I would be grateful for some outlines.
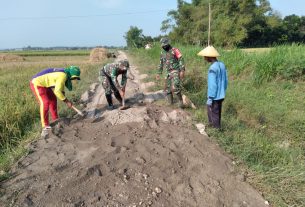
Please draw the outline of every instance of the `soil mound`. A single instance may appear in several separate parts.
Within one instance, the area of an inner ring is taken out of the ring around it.
[[[19,61],[24,61],[25,59],[25,58],[18,55],[10,54],[0,54],[0,62],[4,62]]]
[[[107,53],[108,55],[107,49],[103,48],[94,48],[90,53],[90,62],[99,62],[104,60],[108,58]]]

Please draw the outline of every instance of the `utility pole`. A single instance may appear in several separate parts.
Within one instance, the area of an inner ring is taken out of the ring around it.
[[[211,3],[209,3],[209,21],[208,34],[208,46],[210,46],[210,33],[211,19]]]

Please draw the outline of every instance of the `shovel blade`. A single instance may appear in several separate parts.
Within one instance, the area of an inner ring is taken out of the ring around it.
[[[119,106],[119,110],[125,110],[129,108],[129,106],[125,105],[120,107]]]

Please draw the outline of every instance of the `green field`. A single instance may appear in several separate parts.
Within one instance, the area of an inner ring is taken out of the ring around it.
[[[34,51],[28,50],[30,51],[17,51],[3,52],[1,53],[7,54],[7,53],[21,56],[25,57],[32,56],[69,56],[86,56],[90,55],[90,50],[32,50]]]
[[[220,50],[221,55],[219,59],[225,63],[228,69],[229,83],[226,99],[224,103],[222,122],[223,126],[223,132],[207,129],[208,134],[215,139],[228,152],[234,156],[241,168],[247,171],[247,180],[263,192],[265,198],[275,206],[305,206],[305,95],[305,45],[293,45],[291,46],[280,46],[270,49],[245,51],[236,49],[231,51]],[[207,80],[206,81],[208,65],[202,58],[196,55],[202,48],[190,46],[189,47],[179,46],[184,56],[187,70],[183,93],[188,95],[199,109],[191,111],[196,119],[207,124],[206,108],[205,104],[206,100]],[[130,52],[137,65],[141,65],[141,71],[150,75],[149,79],[153,79],[157,69],[159,61],[160,48],[156,46],[150,50],[134,50]]]
[[[97,81],[97,75],[99,69],[103,63],[95,64],[89,62],[89,54],[87,51],[87,55],[68,55],[62,56],[54,55],[52,50],[52,56],[40,56],[24,55],[26,60],[19,62],[0,62],[0,179],[7,177],[6,173],[13,162],[27,152],[25,145],[39,136],[40,130],[40,125],[39,108],[29,86],[29,81],[33,75],[45,68],[56,67],[66,67],[70,65],[78,65],[81,69],[81,80],[74,91],[71,92],[67,91],[67,97],[75,102],[79,100],[81,93],[88,89],[90,84]],[[68,116],[72,116],[72,111],[68,109],[64,104],[59,103],[60,115]],[[71,54],[83,53],[83,51],[71,51]],[[36,51],[32,52],[28,52],[35,55]],[[65,55],[69,51],[64,51]]]

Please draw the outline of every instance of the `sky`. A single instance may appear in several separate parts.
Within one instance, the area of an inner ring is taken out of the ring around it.
[[[125,46],[126,42],[124,36],[131,26],[136,26],[143,30],[144,35],[153,37],[162,34],[160,31],[161,22],[167,18],[167,12],[177,7],[176,0],[25,0],[0,0],[0,49],[19,48],[30,46],[35,47],[74,46]],[[295,14],[301,16],[305,16],[305,0],[269,0],[273,9],[277,10],[284,16]]]

